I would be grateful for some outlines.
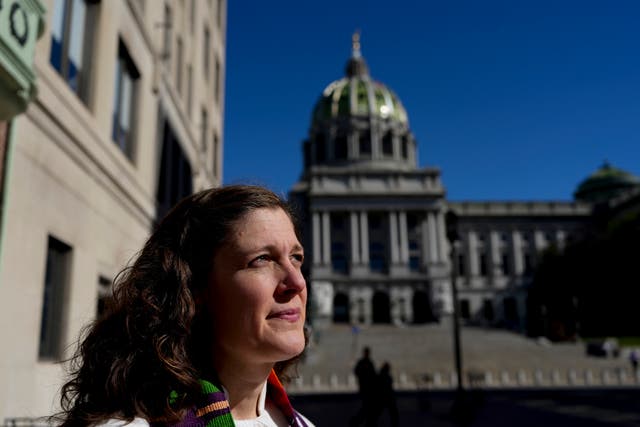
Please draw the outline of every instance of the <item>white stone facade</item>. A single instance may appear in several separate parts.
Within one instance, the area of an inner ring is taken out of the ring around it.
[[[5,385],[0,392],[0,422],[10,418],[48,416],[58,409],[57,397],[65,375],[61,362],[73,354],[80,329],[96,317],[99,299],[117,273],[136,254],[165,207],[190,191],[218,185],[221,179],[224,93],[226,1],[169,1],[113,0],[98,2],[42,0],[47,10],[47,27],[37,46],[34,65],[40,93],[25,113],[11,122],[10,155],[3,205],[0,263],[0,341],[5,344],[0,355],[0,375]],[[174,170],[167,159],[181,159]],[[62,63],[54,64],[54,56],[61,52]],[[172,155],[164,153],[170,144]]]

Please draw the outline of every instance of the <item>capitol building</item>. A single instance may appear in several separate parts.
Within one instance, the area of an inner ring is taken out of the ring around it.
[[[502,326],[523,330],[526,318],[527,292],[536,266],[545,250],[553,246],[560,250],[590,224],[594,204],[638,187],[640,179],[606,164],[578,186],[574,201],[504,201],[458,202],[448,200],[438,167],[418,167],[416,138],[411,131],[408,113],[395,93],[387,86],[373,79],[360,49],[359,35],[354,34],[352,57],[347,60],[344,77],[328,84],[315,104],[307,138],[303,141],[304,167],[302,175],[290,192],[290,198],[301,210],[305,248],[310,252],[309,275],[312,320],[317,324],[338,323],[365,325],[374,323],[409,324],[432,322],[452,312],[452,269],[455,273],[455,285],[458,292],[460,316],[469,323]],[[445,214],[450,211],[457,215],[459,238],[453,253],[446,235]]]

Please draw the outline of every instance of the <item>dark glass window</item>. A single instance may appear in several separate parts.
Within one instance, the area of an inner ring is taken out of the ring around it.
[[[371,141],[370,132],[367,131],[362,133],[359,136],[359,151],[361,156],[365,157],[369,157],[371,154]]]
[[[80,0],[58,0],[54,2],[53,16],[51,27],[52,41],[50,55],[50,63],[67,82],[69,86],[80,98],[86,104],[88,100],[88,82],[90,53],[92,42],[92,31],[85,31],[85,28],[91,28],[95,17],[95,2]]]
[[[487,276],[488,269],[487,266],[487,258],[486,254],[482,253],[479,257],[479,262],[480,276]]]
[[[393,151],[392,134],[390,131],[385,132],[385,133],[383,137],[382,144],[382,151],[383,155],[387,156],[391,156],[393,155]]]
[[[39,346],[39,359],[44,360],[59,360],[62,356],[62,337],[65,325],[65,308],[68,290],[71,256],[71,247],[49,235],[47,253],[40,333]]]
[[[408,159],[408,147],[409,143],[406,137],[405,136],[402,140],[401,148],[402,150],[402,156],[404,159]]]
[[[530,253],[525,253],[524,256],[524,276],[528,276],[532,275],[533,272],[532,257]]]
[[[381,229],[382,225],[382,215],[380,214],[374,213],[370,213],[368,217],[368,221],[370,229],[374,230],[378,230]]]
[[[127,156],[131,158],[133,153],[133,129],[136,92],[139,74],[123,43],[120,41],[119,48],[118,59],[116,65],[113,122],[112,137],[114,141]]]
[[[410,256],[409,259],[409,267],[411,271],[420,271],[420,257],[418,256]]]
[[[458,254],[457,258],[458,276],[462,276],[466,275],[465,260],[464,254]]]
[[[331,249],[332,267],[334,272],[342,273],[346,274],[348,269],[348,265],[346,253],[346,249],[344,243],[340,242],[335,242],[331,244]]]
[[[160,174],[157,189],[157,220],[161,219],[178,201],[192,193],[192,174],[190,164],[168,122],[165,120],[164,124],[162,154],[160,168]]]
[[[336,160],[342,160],[347,159],[348,154],[347,137],[343,134],[339,134],[335,140],[334,152],[334,156]]]
[[[470,319],[471,316],[470,305],[469,301],[466,299],[460,299],[459,303],[460,313],[460,317],[463,319]]]
[[[510,259],[508,253],[503,253],[501,256],[501,262],[502,274],[506,276],[510,275]]]
[[[483,315],[485,319],[486,320],[490,322],[494,321],[494,309],[492,300],[486,298],[483,302]]]
[[[382,273],[387,271],[387,263],[386,259],[385,246],[380,242],[371,242],[370,245],[369,256],[370,254],[370,271]]]

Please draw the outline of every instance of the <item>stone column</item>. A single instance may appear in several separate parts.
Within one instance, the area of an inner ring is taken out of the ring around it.
[[[320,217],[320,213],[315,210],[312,214],[312,228],[313,250],[313,264],[317,265],[321,264],[322,255],[321,253],[322,243],[322,239]]]
[[[490,260],[489,264],[490,268],[490,274],[495,277],[502,275],[501,262],[500,241],[500,237],[498,231],[492,230],[489,234],[489,242]]]
[[[445,262],[448,258],[448,243],[446,237],[446,229],[444,219],[444,215],[441,211],[436,214],[437,224],[438,247],[439,251],[439,262]]]
[[[428,224],[429,252],[431,256],[431,262],[437,262],[440,260],[438,250],[438,238],[435,214],[434,212],[429,212],[427,218]]]
[[[479,260],[477,242],[477,236],[475,231],[469,230],[467,234],[466,244],[467,260],[469,275],[471,277],[477,277],[479,274]]]
[[[366,211],[360,211],[360,223],[361,259],[361,263],[368,266],[369,262],[369,238],[368,219]]]
[[[522,236],[519,230],[513,230],[511,237],[512,242],[512,247],[513,271],[516,276],[521,276],[524,271],[524,264],[522,246]]]
[[[432,260],[432,253],[430,249],[430,243],[431,237],[429,231],[428,213],[423,219],[421,223],[422,241],[422,264],[426,267]]]
[[[330,221],[330,214],[327,210],[322,213],[322,233],[323,237],[322,242],[323,243],[322,248],[322,263],[326,265],[331,265],[331,252]]]
[[[350,232],[351,254],[351,264],[356,265],[360,264],[360,253],[358,219],[358,214],[355,212],[350,212]]]
[[[398,236],[398,232],[397,215],[395,211],[391,211],[393,212],[389,212],[389,224],[390,228],[389,235],[389,240],[391,255],[391,262],[393,266],[399,264],[399,253]]]
[[[409,249],[408,236],[407,217],[405,211],[400,211],[398,217],[399,221],[400,247],[400,260],[403,265],[408,265],[409,261]]]

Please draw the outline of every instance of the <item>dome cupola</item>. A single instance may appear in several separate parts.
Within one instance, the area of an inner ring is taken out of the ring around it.
[[[372,79],[369,73],[369,69],[360,49],[360,35],[356,32],[352,38],[352,54],[345,66],[345,76],[328,84],[315,104],[312,116],[309,140],[305,142],[305,166],[322,165],[336,166],[355,163],[374,167],[415,168],[416,163],[415,140],[409,129],[407,113],[396,94],[384,84]]]
[[[624,192],[636,187],[640,187],[640,179],[632,174],[623,170],[614,167],[605,161],[601,167],[579,184],[574,194],[576,200],[592,203],[599,203],[608,201]]]

